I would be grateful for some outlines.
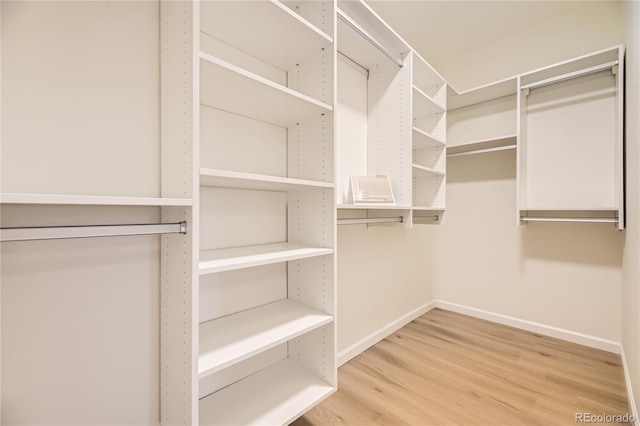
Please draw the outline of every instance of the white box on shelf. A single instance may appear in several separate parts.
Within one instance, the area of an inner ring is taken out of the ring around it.
[[[380,175],[376,176],[351,176],[351,188],[354,205],[395,205],[395,201],[389,177],[385,175]]]

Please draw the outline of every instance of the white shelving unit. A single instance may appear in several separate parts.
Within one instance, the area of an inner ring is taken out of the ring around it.
[[[624,229],[623,146],[623,107],[624,47],[617,46],[524,74],[518,77],[518,133],[519,140],[518,165],[518,217],[520,224],[540,219],[550,222],[549,211],[558,221],[574,221],[615,222],[618,229]]]
[[[447,83],[426,61],[413,51],[412,60],[413,104],[412,117],[413,121],[412,138],[412,180],[413,190],[412,199],[414,223],[439,223],[442,213],[436,216],[424,214],[424,212],[439,212],[445,210],[446,174],[446,158],[445,153],[448,143],[447,128]],[[437,220],[424,222],[425,217],[434,218]]]
[[[411,90],[410,67],[406,65],[410,59],[410,47],[362,1],[339,1],[338,33],[336,39],[340,54],[338,62],[337,135],[337,176],[336,185],[338,212],[341,219],[352,218],[409,217],[411,201]],[[350,183],[351,176],[371,176],[386,175],[390,179],[396,206],[355,206],[352,199]],[[356,28],[361,28],[366,34],[376,34],[376,42],[369,40]],[[406,220],[404,226],[410,226],[410,221]],[[425,103],[431,102],[425,98]]]
[[[335,336],[335,269],[334,120],[335,6],[333,2],[286,2],[274,1],[253,2],[215,1],[194,5],[194,25],[199,31],[199,78],[193,82],[198,91],[199,107],[194,123],[199,124],[200,154],[196,172],[199,182],[199,245],[198,256],[199,289],[194,294],[192,317],[197,318],[198,351],[191,404],[198,409],[191,423],[205,425],[252,424],[284,424],[290,422],[336,389]]]

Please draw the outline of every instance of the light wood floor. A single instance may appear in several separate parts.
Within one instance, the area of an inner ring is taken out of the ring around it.
[[[628,410],[621,358],[617,355],[446,311],[435,309],[409,324],[344,365],[339,370],[339,390],[322,403],[295,422],[295,426],[322,425],[576,425],[576,413],[609,414],[626,414]]]

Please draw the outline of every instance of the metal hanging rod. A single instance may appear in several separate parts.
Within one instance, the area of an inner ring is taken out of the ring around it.
[[[427,219],[432,220],[439,221],[439,215],[435,215],[431,216],[414,216],[413,219],[414,222],[418,221],[422,219]]]
[[[369,75],[370,73],[368,69],[364,66],[354,60],[342,52],[338,50],[337,53],[338,58],[351,66],[362,74],[366,76],[367,80],[369,79]]]
[[[346,14],[342,10],[338,8],[337,11],[337,17],[348,25],[370,43],[401,68],[404,66],[403,61],[390,52],[370,34],[356,22]]]
[[[520,221],[537,222],[572,222],[595,223],[618,223],[618,218],[587,218],[565,217],[520,217]]]
[[[473,150],[457,153],[447,154],[447,157],[454,157],[461,156],[478,154],[485,153],[500,151],[514,149],[518,146],[514,144],[512,145],[506,145],[506,146],[490,148]]]
[[[404,219],[403,215],[398,217],[378,218],[361,218],[347,219],[349,218],[341,219],[337,219],[337,224],[340,225],[363,224],[389,223],[404,223]]]
[[[613,73],[617,73],[614,67],[617,67],[618,64],[618,60],[575,71],[549,78],[541,80],[536,82],[525,84],[521,86],[521,90],[531,89],[548,85],[554,83],[564,81],[582,76],[591,74],[599,72],[608,69],[612,69]]]
[[[141,235],[162,234],[187,234],[187,226],[186,222],[180,222],[178,223],[140,224],[112,225],[65,226],[0,228],[0,241],[22,241],[79,238]]]

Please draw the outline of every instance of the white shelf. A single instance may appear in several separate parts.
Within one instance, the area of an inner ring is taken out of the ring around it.
[[[445,172],[441,171],[431,168],[422,166],[414,163],[412,165],[414,172],[414,176],[418,176],[435,175],[445,176],[446,174]]]
[[[425,149],[437,147],[443,147],[447,144],[442,140],[416,127],[413,127],[413,149]]]
[[[230,171],[214,169],[200,168],[200,185],[208,186],[274,191],[294,191],[308,189],[318,189],[333,188],[334,184],[330,183],[306,180],[263,175]]]
[[[342,204],[338,204],[337,207],[340,210],[407,210],[411,209],[411,206],[393,205],[364,205]]]
[[[314,405],[336,390],[320,378],[312,374],[287,358],[263,370],[200,400],[199,405],[200,425],[278,425],[289,424]]]
[[[452,110],[492,100],[511,95],[515,95],[517,91],[517,76],[505,79],[458,93],[453,90],[450,92],[447,100],[448,110]]]
[[[440,212],[446,209],[443,207],[429,207],[419,206],[415,206],[411,208],[415,211],[434,212]]]
[[[198,366],[199,378],[205,377],[248,358],[315,329],[333,321],[332,316],[310,308],[288,299],[285,299],[200,324],[199,329],[199,353]]]
[[[201,251],[199,266],[200,275],[240,269],[282,262],[332,254],[333,250],[329,248],[320,248],[300,245],[289,243],[277,243],[270,244]]]
[[[290,127],[307,118],[319,116],[333,111],[331,106],[276,83],[212,56],[201,52],[200,57],[200,66],[201,82],[200,91],[201,103],[208,106],[285,127]]]
[[[445,79],[434,69],[418,54],[414,50],[413,55],[413,84],[439,104],[443,103],[441,99],[442,98],[446,97]]]
[[[102,196],[76,195],[46,194],[19,193],[2,193],[0,196],[0,203],[5,204],[29,204],[52,205],[102,205],[125,206],[192,206],[192,199],[182,198],[140,197]]]
[[[299,15],[278,1],[261,1],[257,2],[237,1],[214,1],[201,3],[201,32],[222,40],[247,53],[283,70],[291,70],[298,64],[319,52],[324,48],[328,49],[333,39]]]
[[[464,142],[454,145],[449,145],[447,148],[447,155],[451,156],[497,151],[507,149],[515,149],[515,145],[517,144],[517,134],[510,134],[508,135],[503,135],[488,139],[479,140]]]
[[[421,117],[438,113],[441,113],[445,111],[445,108],[439,104],[421,90],[415,86],[413,86],[413,117]]]

